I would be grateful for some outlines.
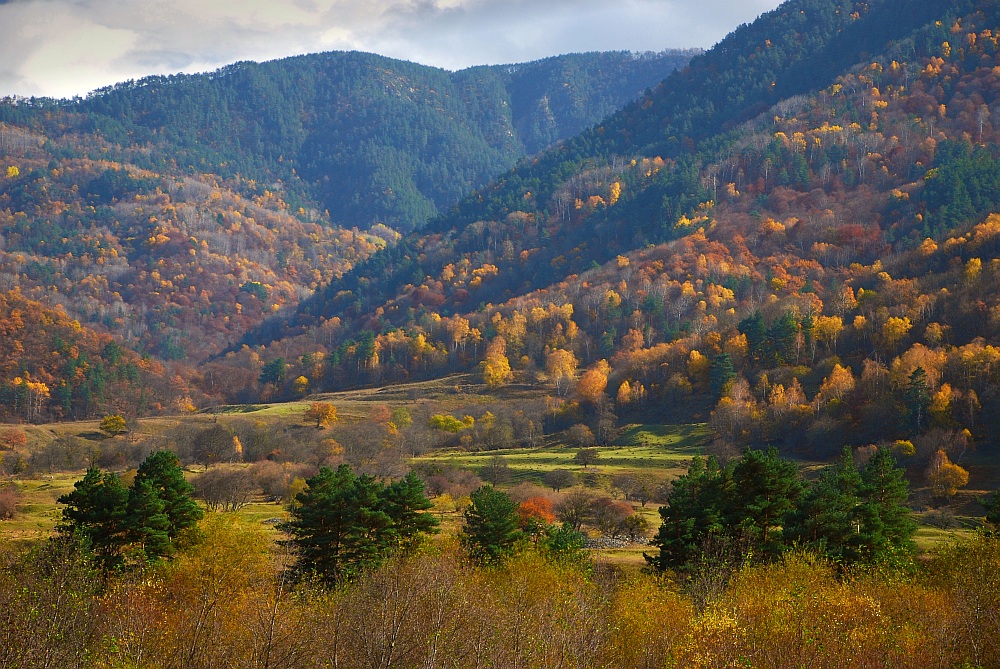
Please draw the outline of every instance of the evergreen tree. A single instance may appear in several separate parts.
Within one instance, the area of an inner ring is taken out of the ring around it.
[[[771,448],[766,451],[748,449],[732,467],[730,492],[724,498],[727,526],[741,534],[766,556],[772,558],[781,552],[783,546],[781,526],[786,515],[793,509],[802,489],[795,463],[779,457],[776,449]]]
[[[521,535],[518,525],[517,506],[509,496],[489,485],[484,485],[471,494],[471,503],[465,512],[465,524],[461,530],[460,539],[472,559],[483,564],[495,564],[512,554]]]
[[[767,342],[767,331],[762,314],[758,311],[755,312],[741,321],[738,325],[738,330],[747,338],[748,348],[748,352],[751,359],[758,362],[762,360]]]
[[[192,489],[184,480],[175,456],[167,451],[150,455],[142,465],[131,488],[126,488],[117,474],[103,473],[96,467],[91,467],[83,478],[74,485],[74,491],[56,500],[68,506],[63,511],[64,524],[61,529],[85,536],[104,567],[120,565],[122,550],[133,544],[152,561],[173,553],[173,527],[178,532],[195,524],[201,516],[201,509],[187,496]],[[171,521],[171,509],[175,513],[173,525]]]
[[[413,546],[419,534],[436,532],[437,521],[427,511],[432,505],[424,493],[424,485],[414,473],[388,486],[383,485],[369,475],[356,476],[348,465],[342,465],[335,471],[324,466],[316,476],[309,479],[305,491],[297,495],[298,507],[292,511],[292,520],[289,525],[293,541],[298,548],[300,569],[314,571],[331,583],[343,582],[362,570],[379,564],[393,549]]]
[[[848,446],[837,463],[824,469],[819,478],[808,487],[793,510],[786,516],[783,533],[786,542],[797,545],[827,556],[839,564],[850,564],[858,561],[860,557],[858,542],[857,517],[860,502],[859,493],[861,478]]]
[[[660,507],[659,512],[662,522],[657,534],[650,543],[660,550],[657,556],[645,555],[647,562],[656,569],[661,570],[682,568],[698,556],[703,542],[708,535],[724,533],[723,514],[721,509],[723,492],[726,488],[727,475],[719,466],[714,457],[705,460],[695,457],[687,473],[678,478],[674,483],[666,504]]]
[[[796,341],[798,333],[799,323],[792,312],[786,311],[777,319],[767,331],[767,338],[775,364],[785,364],[793,362],[796,356]]]
[[[133,487],[148,480],[153,491],[162,502],[164,507],[163,511],[168,520],[167,534],[171,540],[175,540],[181,532],[196,525],[203,515],[201,508],[191,497],[195,488],[185,479],[177,456],[169,451],[158,451],[148,456],[138,469]]]
[[[358,490],[358,479],[348,465],[342,465],[335,471],[324,466],[316,476],[307,480],[307,489],[296,496],[299,506],[293,510],[290,529],[299,550],[299,564],[314,571],[330,582],[339,582],[349,577],[360,565],[352,563],[351,559],[368,552],[360,543],[374,539],[364,535],[360,528],[364,525],[371,525],[372,518],[363,518],[360,503],[369,490]]]
[[[173,552],[169,534],[170,522],[165,510],[166,505],[160,498],[149,479],[140,480],[137,478],[128,495],[127,514],[124,526],[128,542],[137,545],[149,559],[155,560]]]
[[[584,551],[585,539],[582,533],[574,529],[568,522],[561,525],[553,525],[546,527],[538,545],[542,552],[558,562],[578,564],[585,561],[586,557]]]
[[[78,533],[88,540],[95,554],[105,567],[117,564],[119,551],[127,542],[125,519],[129,492],[116,474],[103,473],[95,466],[91,466],[82,480],[75,482],[73,491],[58,498],[58,503],[67,505],[62,514],[64,524],[60,526],[63,531]]]
[[[985,518],[986,523],[993,529],[1000,529],[1000,488],[992,493],[991,498],[981,498],[979,501],[986,511]]]
[[[422,533],[437,533],[438,520],[432,515],[425,512],[434,506],[424,493],[425,487],[423,481],[411,471],[407,476],[388,485],[384,490],[382,508],[391,520],[400,544],[405,547],[412,545],[418,535]]]
[[[912,537],[916,530],[916,524],[910,516],[910,510],[904,505],[908,496],[908,484],[901,469],[896,467],[890,449],[880,447],[861,473],[861,484],[859,488],[861,503],[858,509],[859,531],[858,540],[862,559],[871,563],[891,561],[899,557],[912,555],[916,549]]]
[[[921,367],[917,367],[911,374],[904,393],[904,402],[907,410],[908,428],[920,432],[926,419],[927,411],[931,403],[931,398],[926,376],[926,371]]]
[[[735,369],[732,363],[732,359],[728,353],[722,353],[712,357],[710,367],[710,387],[713,398],[719,399],[724,394],[731,383],[736,377]]]

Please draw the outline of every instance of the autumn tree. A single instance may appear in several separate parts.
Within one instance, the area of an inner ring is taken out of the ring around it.
[[[957,493],[958,489],[968,484],[969,478],[969,472],[962,467],[951,462],[944,450],[939,450],[932,455],[925,473],[925,477],[933,495],[940,498],[951,498]]]
[[[589,466],[595,464],[600,458],[600,453],[598,449],[594,448],[581,448],[575,453],[573,460],[575,463],[579,464],[585,469]]]
[[[556,506],[556,512],[559,520],[570,525],[575,530],[579,531],[582,525],[589,520],[595,499],[593,494],[585,490],[578,489],[570,492],[560,500]]]
[[[506,342],[503,338],[498,336],[493,339],[487,347],[485,359],[482,364],[484,382],[489,388],[494,389],[504,386],[512,380],[513,376],[508,358],[506,354]]]
[[[99,429],[107,433],[113,437],[128,431],[127,423],[124,417],[119,414],[110,414],[104,416],[101,422]]]
[[[337,410],[335,406],[326,402],[313,402],[306,410],[304,414],[305,419],[311,421],[315,420],[317,429],[321,427],[327,427],[337,422],[338,420]]]
[[[566,396],[575,378],[578,362],[572,351],[561,349],[550,349],[546,355],[546,370],[555,384],[557,392],[560,396]]]
[[[524,530],[528,529],[532,526],[544,526],[549,525],[555,522],[556,518],[552,501],[545,497],[535,496],[524,501],[518,505],[519,526]]]
[[[27,447],[27,436],[24,431],[18,428],[8,428],[0,432],[0,448],[8,450],[19,450]]]
[[[576,387],[576,392],[582,401],[592,403],[596,403],[603,395],[608,383],[608,376],[610,372],[610,367],[606,360],[601,360],[590,366],[582,375]]]
[[[569,470],[559,469],[555,469],[545,474],[543,478],[544,482],[555,491],[558,492],[562,489],[574,485],[576,481],[576,477],[575,473]]]
[[[260,492],[260,487],[256,482],[250,469],[244,466],[230,464],[215,466],[196,477],[193,481],[196,495],[205,501],[207,507],[213,511],[234,512],[242,508],[251,502],[255,493]]]

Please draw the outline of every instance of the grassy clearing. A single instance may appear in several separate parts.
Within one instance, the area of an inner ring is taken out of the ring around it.
[[[0,540],[14,542],[31,541],[50,536],[61,517],[61,509],[56,503],[57,498],[73,489],[73,483],[82,476],[76,473],[61,473],[34,479],[15,480],[14,482],[21,490],[24,496],[14,519],[0,522]]]
[[[918,528],[914,540],[920,553],[929,553],[936,549],[958,540],[967,539],[972,536],[973,530],[963,528],[961,529],[942,529],[923,525]]]
[[[709,434],[707,425],[643,425],[630,427],[614,445],[597,449],[600,455],[597,463],[585,469],[573,461],[580,448],[558,444],[553,444],[531,449],[507,449],[473,453],[457,451],[437,452],[414,459],[414,463],[434,463],[482,472],[497,455],[506,461],[514,482],[532,481],[539,482],[547,472],[559,469],[596,474],[602,479],[623,473],[645,473],[664,478],[673,478],[685,472],[692,458],[701,453]]]

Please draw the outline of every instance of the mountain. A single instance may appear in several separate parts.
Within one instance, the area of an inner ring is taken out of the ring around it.
[[[608,119],[503,176],[418,232],[387,246],[300,304],[296,316],[275,319],[243,340],[254,347],[275,340],[259,363],[280,358],[289,379],[305,375],[313,387],[330,388],[436,376],[505,358],[519,380],[556,384],[550,427],[600,416],[573,403],[611,403],[623,418],[670,421],[711,420],[722,449],[776,443],[822,455],[844,444],[908,443],[919,458],[943,449],[965,452],[971,440],[994,444],[1000,405],[1000,379],[994,371],[998,347],[995,243],[1000,141],[993,124],[1000,87],[1000,11],[989,2],[792,0],[732,34],[638,101]],[[608,378],[607,391],[568,397],[558,381],[587,367]],[[231,355],[233,365],[253,364],[243,352]]]
[[[115,334],[123,345],[165,361],[196,362],[221,351],[276,311],[286,309],[399,236],[379,220],[408,230],[537,149],[598,121],[687,61],[690,52],[637,55],[622,53],[568,55],[520,65],[475,68],[455,73],[366,54],[330,53],[265,63],[240,63],[208,75],[155,77],[119,85],[76,100],[7,100],[0,104],[0,290],[17,288],[27,297],[65,307],[67,313],[90,327]]]
[[[120,160],[151,171],[213,172],[227,178],[239,175],[274,186],[296,210],[301,204],[326,212],[336,226],[367,228],[378,222],[403,231],[413,229],[530,154],[577,133],[620,108],[689,60],[695,51],[670,51],[635,55],[627,52],[572,54],[519,65],[479,67],[453,72],[369,54],[336,52],[290,58],[264,63],[238,63],[211,74],[145,78],[96,91],[85,99],[17,101],[0,106],[0,121],[27,126],[53,140],[74,133],[93,134],[109,143]]]

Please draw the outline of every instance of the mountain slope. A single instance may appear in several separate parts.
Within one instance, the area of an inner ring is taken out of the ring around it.
[[[281,338],[261,359],[282,355],[290,378],[302,373],[318,388],[440,375],[504,357],[521,381],[554,385],[550,429],[602,416],[585,405],[607,406],[632,419],[678,421],[711,419],[721,449],[776,443],[826,456],[844,444],[899,443],[914,447],[916,472],[940,449],[960,458],[973,444],[995,446],[1000,395],[996,243],[1000,138],[993,120],[1000,107],[1000,10],[988,2],[842,3],[792,1],[735,34],[641,101],[597,127],[513,171],[424,230],[382,250],[303,304],[296,319],[271,322],[254,343]],[[586,367],[607,379],[607,390],[567,395],[565,381]],[[851,65],[831,74],[831,54]],[[713,97],[736,102],[713,113]]]
[[[487,233],[495,246],[507,238],[514,244],[514,257],[526,251],[534,257],[532,263],[508,262],[504,269],[512,275],[506,284],[537,289],[568,273],[580,271],[645,243],[673,239],[676,219],[715,197],[715,188],[705,189],[698,169],[726,143],[733,123],[755,116],[781,101],[779,90],[787,94],[806,92],[811,80],[813,86],[831,84],[830,53],[837,53],[836,62],[857,63],[876,42],[886,45],[926,24],[928,16],[945,15],[954,5],[943,1],[915,3],[891,0],[875,3],[836,3],[825,0],[798,0],[784,5],[734,32],[711,51],[692,60],[690,67],[673,75],[650,95],[529,165],[510,172],[481,194],[460,203],[454,213],[433,222],[423,233],[409,237],[404,248],[385,251],[302,306],[303,313],[328,317],[341,314],[332,303],[333,296],[361,292],[374,306],[389,299],[416,274],[434,275],[457,254],[475,253],[484,233],[470,232],[467,226],[478,221],[492,222]],[[578,216],[577,201],[599,196],[605,202],[615,181],[624,187],[614,214],[598,204],[588,208],[597,215]],[[640,167],[622,170],[621,166],[639,157],[672,161],[672,169]],[[526,235],[521,221],[508,230],[504,218],[523,214],[537,223]],[[495,301],[505,296],[486,289],[477,301]],[[366,276],[379,276],[377,285],[363,286]],[[589,252],[575,252],[581,243],[588,244]],[[822,75],[813,80],[806,74],[814,69]],[[441,248],[435,242],[440,238],[451,240]],[[408,261],[422,257],[419,268]]]
[[[579,54],[514,66],[477,68],[455,73],[365,54],[331,53],[259,64],[242,63],[209,75],[149,78],[99,91],[84,100],[8,100],[0,104],[0,284],[3,289],[18,287],[26,296],[64,306],[72,316],[97,329],[115,333],[122,344],[165,360],[195,363],[222,350],[275,311],[288,308],[399,235],[376,220],[410,228],[523,157],[526,147],[532,150],[593,123],[684,62],[690,54]]]
[[[262,63],[238,63],[212,74],[152,77],[96,91],[84,100],[19,102],[0,106],[0,120],[28,126],[53,138],[72,133],[96,134],[122,150],[122,160],[150,170],[165,171],[171,166],[232,177],[238,174],[274,185],[295,208],[313,203],[343,227],[369,227],[377,221],[405,231],[417,227],[528,154],[573,134],[607,116],[688,61],[693,52],[634,55],[625,52],[566,55],[523,65],[479,67],[455,73],[369,54],[335,52]]]

